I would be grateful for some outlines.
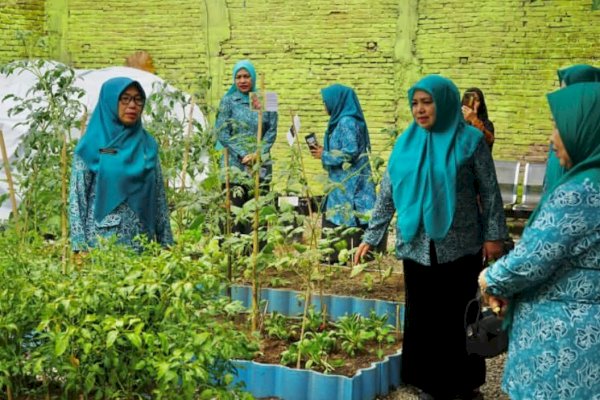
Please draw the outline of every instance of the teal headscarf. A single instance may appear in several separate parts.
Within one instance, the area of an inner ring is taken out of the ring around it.
[[[256,91],[256,74],[255,69],[251,61],[247,60],[242,60],[235,64],[233,71],[233,83],[229,90],[228,90],[227,94],[231,94],[238,91],[236,84],[235,85],[236,76],[240,69],[244,69],[250,74],[252,81],[252,86],[251,91]],[[246,96],[248,95],[244,94]]]
[[[128,87],[135,85],[145,100],[146,95],[139,83],[129,78],[120,77],[110,79],[103,84],[100,93],[98,103],[92,115],[85,134],[76,146],[75,153],[81,157],[88,167],[96,176],[95,220],[99,222],[124,201],[128,204],[141,220],[150,238],[154,236],[156,221],[156,204],[154,200],[156,194],[155,175],[158,153],[158,146],[154,138],[142,126],[141,119],[131,126],[124,126],[118,118],[119,97]],[[101,152],[101,148],[109,151]]]
[[[394,204],[396,209],[399,232],[406,243],[412,240],[422,223],[426,233],[434,240],[440,240],[446,237],[454,218],[456,201],[456,180],[458,168],[472,156],[483,137],[481,131],[466,124],[461,111],[460,93],[453,82],[446,78],[436,75],[430,75],[417,82],[408,92],[408,100],[411,107],[414,93],[419,89],[431,95],[435,104],[436,114],[435,122],[430,132],[423,129],[414,120],[397,140],[389,160],[388,170],[391,180]]]
[[[555,188],[568,181],[581,181],[588,179],[596,183],[600,182],[600,83],[594,82],[592,83],[577,83],[551,93],[547,95],[549,105],[562,141],[573,165],[557,183]],[[529,224],[533,223],[543,204],[551,194],[552,190],[545,193],[529,220]]]
[[[588,82],[600,82],[600,69],[589,65],[583,64],[578,64],[557,71],[559,82],[564,82],[566,86],[577,83]]]
[[[370,150],[370,141],[367,127],[363,112],[356,94],[352,88],[339,84],[334,84],[321,90],[322,98],[330,115],[328,126],[325,133],[324,150],[329,150],[327,136],[331,134],[334,130],[342,117],[352,117],[358,121],[362,132],[365,137],[365,142],[368,150]]]
[[[600,69],[589,65],[579,64],[567,68],[561,69],[557,71],[559,81],[567,86],[578,83],[587,82],[600,82]],[[546,168],[545,183],[545,191],[552,191],[552,190],[560,180],[566,171],[560,164],[555,152],[550,150]]]

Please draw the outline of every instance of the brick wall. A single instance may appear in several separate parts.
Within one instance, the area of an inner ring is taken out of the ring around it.
[[[246,1],[240,0],[229,0],[227,4],[231,18],[231,39],[222,45],[227,72],[240,59],[248,57],[254,61],[258,72],[264,74],[267,89],[278,91],[280,99],[280,137],[273,151],[274,156],[282,166],[290,153],[284,135],[291,123],[290,111],[298,112],[302,120],[302,135],[315,132],[321,143],[328,117],[325,113],[319,89],[337,82],[354,87],[361,103],[369,127],[374,152],[384,151],[387,138],[380,130],[395,124],[396,100],[394,47],[396,34],[396,24],[400,8],[398,1],[335,0],[325,3],[319,0],[308,0],[302,3],[286,0]],[[315,174],[323,171],[319,163],[311,159],[307,150],[305,154],[308,166]],[[223,86],[223,90],[231,84],[231,72]]]
[[[264,76],[267,89],[277,91],[280,97],[280,130],[274,153],[280,170],[288,156],[285,134],[290,122],[289,111],[297,111],[302,117],[303,133],[315,131],[321,140],[328,119],[323,110],[319,89],[337,81],[356,88],[368,122],[375,153],[389,154],[387,135],[381,130],[394,126],[402,130],[411,119],[406,98],[407,88],[424,74],[440,73],[453,79],[461,90],[477,85],[485,92],[491,118],[496,126],[498,137],[494,152],[497,158],[539,160],[544,157],[550,125],[544,94],[557,87],[556,69],[580,62],[599,64],[600,32],[600,11],[593,11],[592,0],[483,0],[470,4],[460,0],[309,0],[302,2],[287,0],[153,0],[124,2],[119,0],[3,0],[0,6],[0,64],[24,56],[26,51],[14,39],[14,30],[27,29],[61,39],[52,41],[51,54],[80,68],[97,68],[109,65],[122,65],[125,57],[137,50],[147,50],[153,56],[159,75],[185,89],[194,85],[198,76],[213,78],[212,102],[215,106],[231,81],[231,67],[240,58],[251,58]],[[310,160],[309,167],[314,174],[322,171],[318,163]]]
[[[35,41],[43,34],[45,15],[45,0],[0,0],[0,63],[26,58],[30,55],[37,56],[44,55],[40,48],[35,47]],[[16,36],[20,32],[32,32],[28,39],[25,41],[26,45]]]
[[[592,0],[557,0],[551,1],[529,0],[487,0],[469,4],[461,0],[420,0],[418,12],[419,16],[416,46],[416,55],[423,74],[440,73],[453,79],[461,90],[474,86],[480,87],[486,96],[490,119],[496,124],[497,140],[494,150],[494,156],[499,159],[511,159],[540,160],[544,159],[551,127],[550,118],[545,95],[558,87],[556,69],[577,63],[591,63],[600,66],[600,11],[592,11]]]

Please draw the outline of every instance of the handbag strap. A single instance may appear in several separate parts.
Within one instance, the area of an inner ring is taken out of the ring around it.
[[[481,313],[481,298],[482,298],[480,290],[478,290],[476,295],[475,298],[471,299],[467,304],[464,315],[464,326],[465,330],[467,329],[468,325],[469,325],[467,320],[470,309],[473,304],[477,304],[477,315],[474,324],[478,324],[480,319]]]

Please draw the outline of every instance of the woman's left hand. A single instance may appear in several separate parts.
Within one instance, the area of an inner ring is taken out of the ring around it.
[[[323,148],[322,146],[317,146],[315,147],[311,147],[310,150],[312,156],[316,159],[320,159],[322,158]]]
[[[504,241],[500,240],[496,241],[485,241],[483,244],[483,257],[488,260],[495,260],[499,258],[503,255],[504,249]]]

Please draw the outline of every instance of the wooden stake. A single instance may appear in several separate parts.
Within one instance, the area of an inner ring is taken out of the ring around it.
[[[67,134],[63,133],[63,142],[61,152],[61,197],[62,201],[61,212],[61,236],[63,244],[63,255],[62,259],[63,265],[63,273],[66,274],[67,247],[68,245],[67,208],[68,204],[67,191],[67,143]]]
[[[184,140],[184,147],[183,162],[181,178],[181,189],[182,193],[185,189],[185,186],[189,156],[190,141],[191,135],[193,131],[193,112],[195,104],[195,100],[192,95],[190,102],[190,110],[188,116],[188,122],[186,136]]]
[[[225,231],[227,243],[231,236],[231,197],[229,165],[229,153],[228,148],[224,147],[224,152],[225,181],[226,187],[226,197],[225,202],[226,214]],[[228,282],[227,291],[227,295],[231,300],[231,295],[232,273],[231,246],[228,242],[227,250],[227,255],[228,259],[227,266],[227,276]]]
[[[7,385],[7,399],[9,400],[13,400],[13,397],[12,392],[10,386]]]
[[[258,272],[257,274],[258,264],[259,238],[258,239],[259,221],[260,175],[261,152],[263,111],[265,96],[265,92],[264,75],[260,75],[260,89],[263,96],[262,102],[258,111],[257,147],[255,162],[253,166],[255,181],[255,207],[253,233],[253,249],[252,278],[253,282],[252,295],[252,330],[256,331],[258,327],[259,311],[259,293]]]
[[[0,130],[0,149],[2,156],[4,166],[5,174],[7,179],[9,191],[9,196],[11,201],[13,216],[16,225],[17,224],[18,218],[18,212],[16,199],[14,186],[11,172],[9,159],[8,159],[6,147],[2,130]]]

